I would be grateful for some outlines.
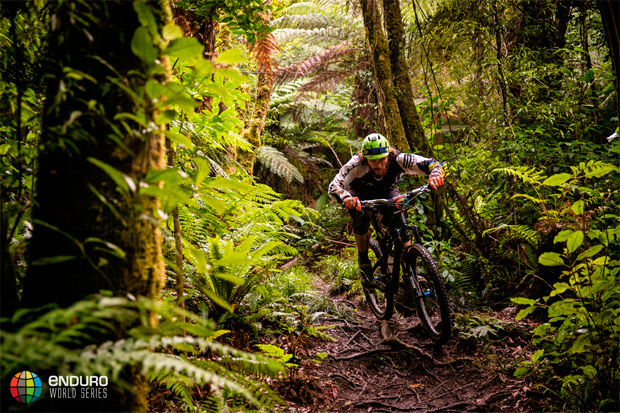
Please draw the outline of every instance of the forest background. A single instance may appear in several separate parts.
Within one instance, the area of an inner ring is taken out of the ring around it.
[[[326,195],[327,184],[370,132],[383,132],[397,148],[442,160],[448,173],[445,188],[416,206],[418,224],[448,286],[455,318],[454,340],[469,340],[484,346],[503,326],[489,311],[519,305],[516,321],[529,316],[539,323],[531,335],[531,353],[505,363],[507,374],[533,379],[556,404],[580,410],[614,410],[618,407],[620,322],[618,153],[620,147],[618,89],[618,2],[585,0],[394,1],[190,0],[147,2],[139,1],[3,2],[0,6],[0,100],[2,320],[2,411],[20,407],[7,396],[10,377],[30,368],[42,375],[109,375],[113,394],[98,408],[111,411],[141,411],[163,407],[176,410],[277,409],[285,403],[268,384],[290,370],[307,340],[330,338],[315,322],[325,316],[347,317],[351,310],[314,290],[316,276],[330,283],[334,291],[354,297],[361,294],[346,216]],[[59,401],[43,397],[29,406],[35,410],[85,410],[84,401]],[[406,177],[401,189],[422,185],[423,178]],[[155,397],[166,388],[166,401]]]

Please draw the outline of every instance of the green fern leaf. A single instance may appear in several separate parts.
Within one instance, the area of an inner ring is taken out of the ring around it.
[[[304,178],[296,167],[290,163],[282,153],[276,149],[268,146],[263,145],[256,151],[256,159],[264,165],[268,169],[277,175],[285,179],[290,183],[293,179],[301,183],[304,183]]]

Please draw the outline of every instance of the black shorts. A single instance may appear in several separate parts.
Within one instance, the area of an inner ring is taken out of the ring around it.
[[[353,232],[359,235],[363,235],[367,233],[370,227],[370,217],[367,213],[354,210],[349,210],[349,214],[351,215],[353,223]],[[395,188],[390,188],[387,192],[380,194],[363,194],[350,189],[348,191],[353,197],[357,197],[361,200],[382,199],[388,199],[396,197],[402,194]],[[387,214],[383,215],[387,218]]]

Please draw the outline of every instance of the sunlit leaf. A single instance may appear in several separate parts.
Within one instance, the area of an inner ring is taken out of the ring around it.
[[[135,32],[133,37],[131,41],[131,48],[132,52],[142,60],[147,66],[153,64],[158,56],[158,52],[156,47],[152,43],[152,39],[148,29],[144,27],[139,27]]]
[[[573,175],[566,173],[559,173],[561,174],[556,174],[549,177],[544,181],[543,181],[542,185],[551,186],[558,186],[563,184],[573,177]]]
[[[173,40],[162,52],[165,55],[182,59],[195,60],[201,59],[203,56],[204,47],[200,44],[196,38],[190,37],[181,37]]]
[[[239,49],[230,49],[221,53],[215,60],[217,63],[226,64],[235,64],[244,62],[248,59],[243,55],[243,52]]]
[[[542,265],[549,266],[556,266],[565,265],[565,264],[560,254],[551,252],[547,252],[540,255],[539,259],[539,263]]]
[[[576,202],[571,206],[571,209],[575,215],[580,215],[584,212],[584,208],[585,204],[583,200],[580,200]]]
[[[162,32],[163,38],[166,40],[172,40],[183,37],[183,33],[180,27],[173,23],[171,23],[164,26]]]
[[[569,237],[567,241],[567,246],[568,252],[574,252],[576,249],[580,247],[583,242],[584,239],[584,235],[582,231],[573,231],[571,235]]]

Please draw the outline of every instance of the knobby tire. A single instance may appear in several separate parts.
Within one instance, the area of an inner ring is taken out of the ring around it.
[[[415,301],[418,315],[426,332],[433,342],[440,344],[446,343],[450,338],[452,326],[451,325],[450,312],[447,292],[441,276],[431,255],[426,248],[419,244],[414,244],[409,249],[403,268],[403,280],[411,298]]]
[[[366,299],[371,311],[378,319],[385,320],[389,320],[393,314],[394,308],[394,296],[391,285],[387,282],[383,292],[377,289],[368,289],[363,287],[363,289]],[[381,273],[381,268],[376,264],[382,256],[381,250],[377,242],[374,239],[370,239],[370,248],[375,255],[375,260],[371,259],[371,263],[374,269],[374,273],[377,274]],[[381,274],[385,281],[385,274]]]

